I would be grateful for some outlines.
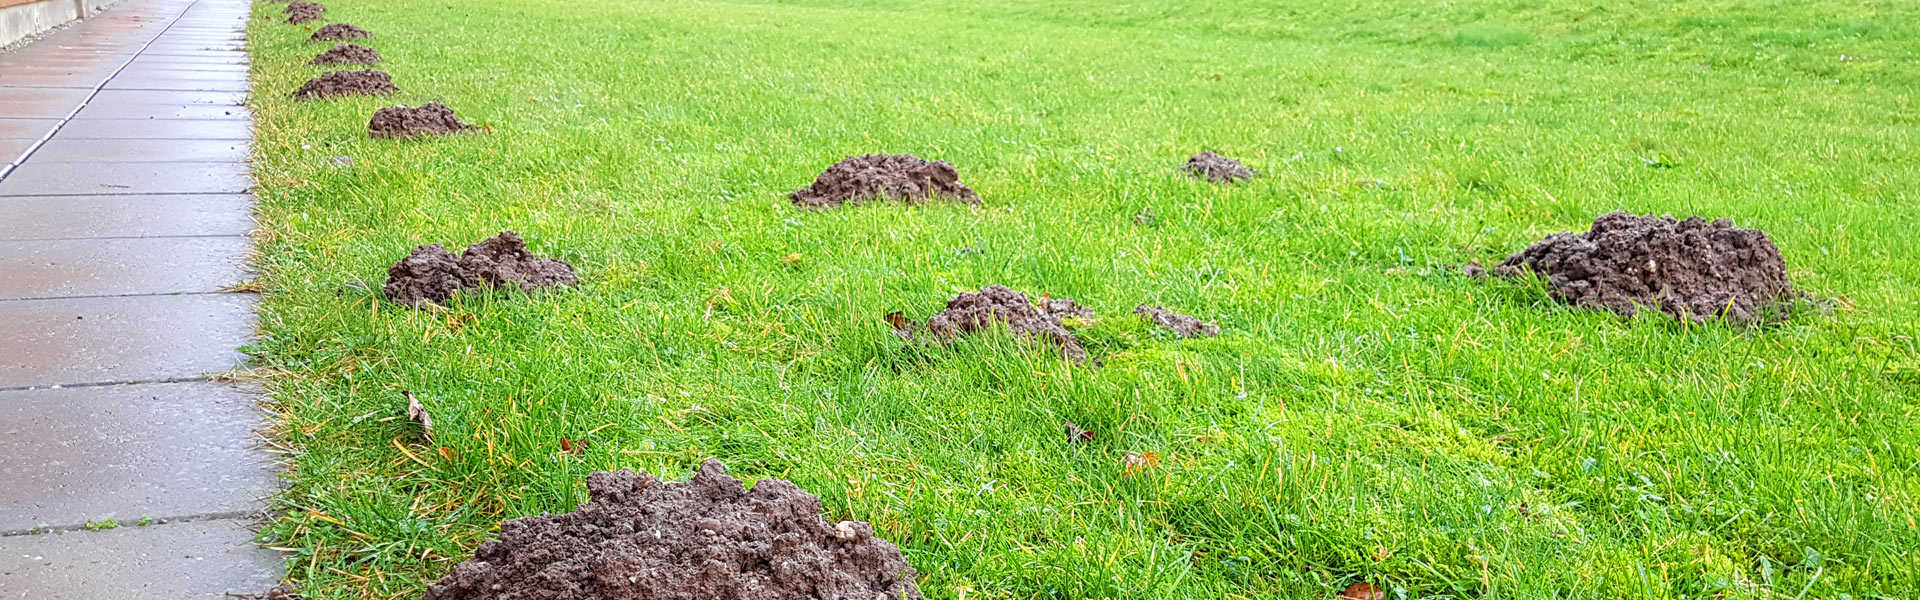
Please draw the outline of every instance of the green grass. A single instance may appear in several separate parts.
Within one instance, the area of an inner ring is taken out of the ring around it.
[[[253,25],[265,305],[257,362],[272,372],[280,438],[295,454],[271,543],[293,549],[289,572],[311,598],[410,598],[492,534],[499,519],[574,509],[591,470],[631,467],[678,478],[711,455],[745,478],[785,477],[820,495],[832,519],[864,519],[906,551],[929,598],[1326,598],[1348,582],[1374,581],[1396,598],[1909,598],[1920,594],[1920,351],[1913,336],[1920,321],[1920,160],[1920,4],[1865,0],[1175,2],[1167,0],[427,2],[332,0],[328,17],[370,28],[402,95],[296,104],[284,95],[319,70],[303,62],[323,49],[263,2]],[[1824,307],[1768,328],[1690,327],[1556,307],[1539,287],[1450,276],[1450,265],[1484,263],[1613,209],[1732,218],[1773,235],[1796,283]],[[442,311],[414,311],[378,300],[386,267],[420,243],[464,245],[509,228],[580,268],[583,284],[561,293],[467,297]],[[1103,363],[1078,367],[999,335],[943,348],[906,348],[882,319],[890,310],[925,319],[954,294],[993,283],[1080,300],[1103,314],[1078,332]],[[953,161],[986,203],[800,212],[783,199],[835,160],[862,152],[905,152]],[[366,118],[380,105],[442,100],[490,132],[409,143],[367,139]],[[1247,185],[1216,186],[1180,177],[1175,167],[1202,148],[1241,158],[1267,175]],[[1219,322],[1219,339],[1176,341],[1130,314],[1147,301]],[[432,410],[438,445],[427,445],[404,415],[406,389]],[[1129,477],[1126,453],[1157,452],[1160,465]],[[1093,443],[1069,444],[1062,421],[1096,430]],[[561,437],[592,440],[582,455],[560,453]]]

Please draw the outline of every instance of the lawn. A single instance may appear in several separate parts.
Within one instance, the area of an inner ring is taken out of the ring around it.
[[[634,467],[679,480],[709,456],[745,479],[784,477],[821,496],[831,519],[865,520],[906,551],[930,599],[1328,598],[1350,582],[1375,582],[1393,598],[1910,598],[1920,595],[1920,214],[1920,4],[1887,0],[1369,0],[1199,3],[1174,0],[613,0],[602,2],[330,0],[328,18],[369,28],[401,92],[396,97],[293,102],[286,95],[321,69],[304,62],[325,48],[263,0],[252,22],[264,336],[251,350],[271,389],[289,486],[266,533],[310,598],[412,598],[513,517],[574,509],[589,471]],[[1773,236],[1810,308],[1775,326],[1680,325],[1557,306],[1540,286],[1457,275],[1611,210],[1730,218]],[[560,292],[464,296],[442,310],[412,310],[380,299],[386,268],[420,243],[461,247],[508,228],[579,268],[582,284]],[[1092,305],[1101,315],[1076,330],[1099,362],[1079,365],[1001,334],[943,347],[909,347],[890,332],[887,312],[924,320],[955,294],[995,283]],[[985,202],[802,211],[784,197],[843,156],[892,151],[951,161]],[[484,132],[415,142],[368,139],[366,121],[377,106],[443,100]],[[1242,159],[1265,176],[1229,187],[1182,177],[1177,166],[1205,148]],[[1181,341],[1131,314],[1138,303],[1162,304],[1221,324],[1221,337]],[[424,401],[436,422],[432,444],[406,419],[404,389]],[[1097,434],[1076,444],[1062,430],[1069,420]],[[1151,467],[1126,469],[1128,453],[1159,457]],[[589,440],[586,452],[563,452],[561,438]]]

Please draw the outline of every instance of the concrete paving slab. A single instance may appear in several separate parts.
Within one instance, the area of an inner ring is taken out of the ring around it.
[[[0,452],[15,458],[0,464],[0,477],[12,484],[0,488],[0,536],[46,527],[70,528],[110,517],[127,526],[144,517],[166,518],[208,514],[246,514],[275,489],[276,477],[250,435],[265,423],[253,396],[220,382],[179,382],[0,391]]]
[[[246,81],[218,81],[184,80],[142,75],[135,73],[124,73],[107,82],[105,89],[169,90],[192,91],[212,91],[245,92],[250,87]]]
[[[0,198],[0,240],[17,240],[126,237],[247,235],[256,223],[249,215],[254,200],[246,194],[211,195],[183,195],[145,196],[41,196]]]
[[[231,106],[245,104],[246,93],[195,91],[133,90],[102,89],[89,104],[130,103],[188,104],[227,105]]]
[[[130,103],[100,104],[90,103],[74,117],[78,119],[186,119],[251,121],[251,114],[246,108],[235,106],[203,105],[134,104]]]
[[[32,155],[33,164],[119,162],[245,162],[249,154],[249,142],[245,140],[87,139],[69,139],[59,136],[43,145]]]
[[[139,69],[129,69],[121,76],[131,76],[159,78],[169,80],[192,81],[236,82],[243,82],[247,81],[246,73],[238,71],[212,71],[177,69],[161,67],[146,67]]]
[[[249,64],[241,62],[219,61],[199,61],[193,62],[171,61],[164,61],[152,58],[139,58],[129,63],[127,70],[136,71],[150,69],[162,69],[180,71],[245,72],[249,71]]]
[[[242,193],[250,190],[252,186],[245,164],[227,163],[36,163],[29,160],[0,182],[0,196],[42,195],[149,194],[178,193]]]
[[[245,521],[224,519],[117,528],[111,530],[0,537],[0,598],[43,600],[228,600],[228,594],[260,594],[275,585],[282,571],[279,558],[256,547]]]
[[[50,88],[22,88],[0,87],[0,118],[63,118],[88,95],[89,90]]]
[[[0,301],[0,322],[9,325],[0,329],[0,347],[10,351],[0,355],[0,388],[191,379],[232,369],[245,359],[237,349],[251,340],[254,333],[253,296],[245,293]]]
[[[244,263],[251,244],[246,237],[151,237],[123,239],[60,239],[0,242],[0,300],[81,296],[102,296],[147,294],[212,293],[250,278]]]
[[[21,138],[0,138],[0,166],[12,163],[37,140]]]
[[[224,119],[214,120],[185,120],[100,118],[96,119],[75,119],[64,125],[56,139],[162,139],[185,140],[245,140],[251,137],[250,123],[243,120]]]
[[[38,139],[50,132],[59,122],[59,118],[66,115],[60,115],[55,118],[0,118],[0,138],[19,138]]]

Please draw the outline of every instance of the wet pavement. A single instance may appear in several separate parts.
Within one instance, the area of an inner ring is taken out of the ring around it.
[[[208,599],[263,592],[278,582],[282,558],[254,543],[253,527],[276,483],[275,467],[255,435],[265,423],[253,392],[214,377],[243,363],[240,348],[255,336],[254,295],[230,291],[250,278],[251,183],[246,162],[250,135],[244,30],[250,6],[245,0],[131,0],[12,52],[0,53],[0,483],[0,599]]]

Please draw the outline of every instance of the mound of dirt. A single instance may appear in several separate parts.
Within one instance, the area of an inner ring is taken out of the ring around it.
[[[1063,319],[1072,318],[1086,320],[1091,320],[1095,318],[1096,312],[1090,308],[1084,306],[1069,298],[1051,298],[1042,303],[1041,308],[1044,312],[1057,319]]]
[[[366,39],[374,36],[368,31],[350,24],[342,23],[333,23],[321,27],[310,37],[309,41],[336,41],[356,39]]]
[[[382,62],[383,58],[373,49],[356,44],[349,43],[335,46],[312,59],[309,64],[316,65],[375,64]]]
[[[376,70],[349,70],[329,72],[313,78],[308,81],[292,94],[293,99],[309,99],[361,95],[389,95],[399,91],[387,72]]]
[[[419,246],[409,255],[391,267],[383,291],[387,298],[395,302],[416,306],[444,303],[459,292],[472,289],[516,287],[526,292],[543,287],[570,285],[578,282],[573,266],[563,261],[535,256],[526,249],[524,240],[518,233],[510,230],[471,246],[458,258],[439,244]]]
[[[926,161],[909,154],[869,154],[847,158],[827,168],[809,187],[793,192],[789,198],[798,206],[809,208],[830,208],[876,200],[898,200],[911,204],[937,197],[978,205],[981,201],[975,192],[960,182],[958,173],[953,165],[944,161]]]
[[[369,133],[372,137],[408,139],[428,135],[442,135],[458,133],[475,127],[458,119],[452,110],[439,102],[430,102],[418,107],[397,106],[378,109],[369,122]]]
[[[1492,270],[1495,275],[1512,278],[1532,271],[1547,280],[1552,297],[1572,305],[1603,309],[1629,317],[1642,307],[1654,308],[1676,320],[1700,323],[1719,317],[1738,323],[1751,323],[1785,313],[1793,293],[1781,252],[1764,232],[1736,227],[1728,218],[1709,222],[1697,216],[1682,221],[1669,217],[1613,212],[1596,218],[1588,233],[1556,233],[1511,256]]]
[[[988,285],[977,293],[962,293],[947,302],[946,309],[930,318],[927,324],[927,329],[940,338],[950,339],[962,334],[987,330],[1003,324],[1022,338],[1042,340],[1059,348],[1066,357],[1076,361],[1085,361],[1088,355],[1076,337],[1061,324],[1058,316],[1035,307],[1024,294],[1000,285]]]
[[[286,24],[299,24],[323,19],[325,8],[323,4],[310,2],[297,2],[289,4],[285,11],[287,15]]]
[[[1184,171],[1215,183],[1231,183],[1247,180],[1258,176],[1257,172],[1234,159],[1227,158],[1210,151],[1205,151],[1191,157],[1189,161],[1182,167]]]
[[[818,498],[784,479],[762,479],[748,490],[716,460],[710,459],[686,483],[668,483],[649,474],[630,470],[594,472],[588,476],[589,502],[570,513],[521,518],[502,522],[499,538],[482,544],[472,557],[427,590],[424,600],[920,600],[912,569],[895,545],[875,536],[868,523],[848,521],[830,524],[820,518],[824,508]]]
[[[1214,337],[1220,334],[1220,327],[1191,316],[1172,312],[1164,308],[1142,304],[1137,307],[1135,312],[1145,317],[1157,325],[1173,331],[1184,338],[1201,337]]]

